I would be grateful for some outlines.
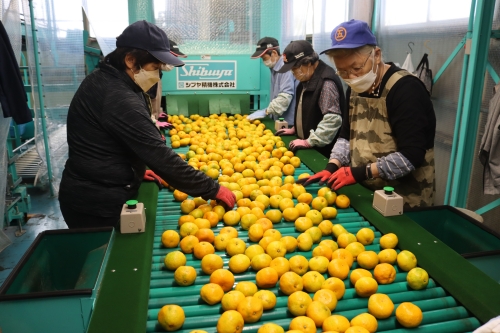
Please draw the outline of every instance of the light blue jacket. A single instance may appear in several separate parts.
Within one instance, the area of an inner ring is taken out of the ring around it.
[[[295,91],[296,93],[296,88],[299,82],[294,77],[291,71],[284,73],[280,73],[276,72],[285,64],[281,56],[274,67],[270,69],[271,71],[271,92],[270,99],[271,101],[268,108],[269,115],[273,120],[277,120],[279,118],[284,118],[290,126],[294,126],[294,119],[296,100]],[[288,106],[283,113],[284,108],[283,103],[286,103],[284,95],[290,95],[292,98]]]

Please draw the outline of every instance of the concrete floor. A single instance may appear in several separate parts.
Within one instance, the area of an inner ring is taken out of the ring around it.
[[[54,197],[50,197],[49,192],[34,188],[28,190],[31,200],[31,209],[30,216],[32,216],[22,228],[27,231],[22,235],[17,238],[15,234],[20,228],[16,226],[11,226],[2,229],[12,243],[0,253],[0,287],[12,270],[20,260],[26,251],[40,232],[47,230],[62,229],[68,229],[60,212],[58,199]]]

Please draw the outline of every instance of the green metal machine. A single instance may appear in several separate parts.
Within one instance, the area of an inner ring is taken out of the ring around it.
[[[98,228],[100,229],[70,230],[50,230],[40,233],[22,259],[14,269],[0,289],[0,316],[1,328],[3,332],[85,332],[89,322],[94,301],[97,295],[102,275],[101,270],[106,261],[110,247],[114,238],[112,228]],[[23,323],[22,317],[26,318]]]

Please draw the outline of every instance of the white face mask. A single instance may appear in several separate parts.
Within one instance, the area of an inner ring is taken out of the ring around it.
[[[362,93],[367,91],[372,85],[375,82],[377,74],[378,69],[374,72],[373,73],[373,69],[375,65],[374,56],[374,52],[373,55],[373,63],[372,68],[369,72],[362,76],[354,78],[355,79],[343,79],[351,88],[353,90],[358,93]]]
[[[137,85],[145,92],[146,92],[155,84],[160,81],[159,72],[158,70],[147,71],[141,68],[140,69],[139,73],[135,74],[134,75],[134,79]]]
[[[168,64],[164,64],[166,65],[162,65],[161,69],[163,70],[161,71],[165,71],[168,72],[174,69],[175,67],[174,65]]]
[[[263,60],[264,65],[269,68],[273,68],[276,63],[277,62],[273,62],[270,57],[268,60]]]
[[[294,72],[292,72],[296,79],[301,82],[306,82],[305,77],[309,77],[309,73],[310,69],[312,66],[309,66],[307,72],[307,74],[303,73],[301,69],[299,68]]]

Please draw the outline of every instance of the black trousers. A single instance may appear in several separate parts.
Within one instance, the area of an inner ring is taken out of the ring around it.
[[[119,216],[109,217],[105,217],[88,214],[73,210],[66,205],[62,202],[60,202],[60,207],[62,214],[69,229],[89,228],[108,227],[118,227],[120,218]]]

